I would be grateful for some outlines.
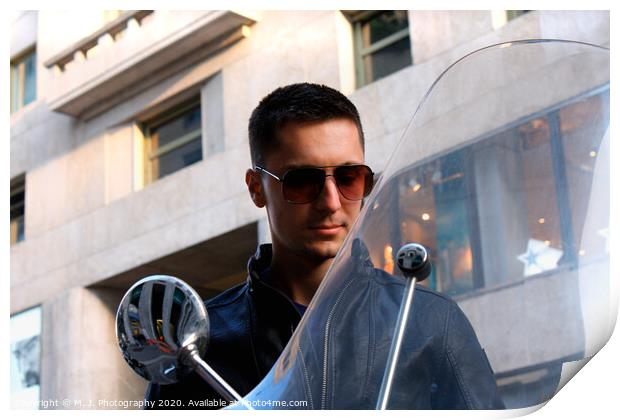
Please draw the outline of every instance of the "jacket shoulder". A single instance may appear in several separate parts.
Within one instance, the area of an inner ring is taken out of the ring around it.
[[[422,285],[416,283],[416,293],[422,296],[431,301],[451,306],[452,305],[456,305],[456,303],[453,299],[448,296]]]
[[[246,345],[249,338],[249,334],[252,315],[251,308],[250,297],[248,291],[249,287],[246,283],[237,285],[205,301],[205,305],[208,314],[210,325],[210,348],[209,353],[212,357],[215,352],[232,345]]]
[[[416,298],[437,304],[447,305],[448,307],[456,303],[452,298],[418,283],[415,287]],[[374,269],[375,274],[374,278],[381,284],[397,284],[401,287],[405,287],[405,279],[401,276],[396,276],[378,268]]]
[[[216,309],[221,307],[225,307],[236,303],[244,296],[248,288],[247,283],[241,283],[230,288],[211,298],[205,300],[204,303],[208,311],[209,310]]]

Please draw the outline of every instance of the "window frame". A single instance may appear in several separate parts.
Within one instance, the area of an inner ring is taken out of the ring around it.
[[[15,209],[21,207],[22,212],[20,216],[14,218],[10,217],[10,244],[12,245],[25,241],[25,203],[26,199],[25,195],[26,185],[26,178],[24,173],[11,179],[10,184],[10,196],[11,200],[15,196],[23,192],[24,196],[23,201],[14,204],[10,204],[10,213]],[[13,234],[13,228],[12,230],[13,223],[16,223],[16,233],[14,238]],[[22,235],[18,234],[21,230]]]
[[[198,95],[189,100],[175,106],[168,108],[168,111],[163,111],[156,116],[142,123],[142,127],[144,148],[143,158],[144,172],[144,184],[149,184],[163,178],[159,176],[155,177],[153,173],[153,161],[186,145],[195,140],[198,131],[200,135],[201,151],[201,160],[204,160],[204,148],[202,143],[202,139],[204,128],[202,122],[202,103],[200,95]],[[159,148],[153,149],[152,140],[152,131],[166,123],[173,120],[186,113],[197,106],[201,108],[201,120],[200,129],[188,133]]]
[[[36,101],[37,97],[37,61],[36,57],[37,53],[36,45],[33,45],[18,55],[14,58],[10,60],[10,113],[13,114],[31,103]],[[25,64],[30,57],[33,57],[34,61],[34,98],[29,103],[24,103],[25,91],[26,91],[25,80]]]
[[[352,26],[353,38],[354,59],[356,87],[360,88],[379,79],[369,80],[364,68],[364,58],[380,50],[390,46],[406,38],[410,38],[410,27],[409,16],[407,16],[407,27],[384,38],[366,47],[363,46],[362,31],[362,25],[371,20],[378,15],[389,10],[373,10],[360,12],[349,17]],[[411,53],[411,43],[409,52]]]

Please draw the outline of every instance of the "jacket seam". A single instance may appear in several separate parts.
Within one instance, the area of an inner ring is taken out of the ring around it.
[[[247,302],[248,310],[250,319],[249,332],[249,339],[251,350],[252,356],[255,366],[258,377],[259,378],[263,377],[260,368],[256,355],[256,348],[254,342],[254,326],[256,322],[254,312],[253,304],[252,299],[248,299]],[[260,384],[260,378],[259,381]]]
[[[340,310],[342,306],[340,304],[340,300],[347,290],[352,283],[354,279],[349,279],[342,289],[331,310],[333,313],[333,320],[336,320],[340,314]],[[322,403],[321,408],[323,409],[327,408],[328,400],[329,402],[329,408],[333,408],[333,403],[334,397],[326,388],[324,397],[322,394]],[[327,384],[327,378],[335,376],[335,366],[329,364],[329,358],[324,362],[327,363],[327,367],[326,371],[327,377],[324,377],[323,378],[324,383]],[[334,330],[332,327],[327,333],[326,339],[333,344],[333,338]],[[325,351],[329,351],[329,344],[325,347]]]
[[[364,383],[364,387],[366,390],[364,394],[364,399],[369,398],[371,374],[373,370],[375,353],[374,351],[375,347],[374,342],[375,342],[374,331],[374,323],[373,310],[369,311],[369,321],[370,329],[369,327],[368,345],[367,366],[366,375],[366,379]],[[373,289],[370,294],[371,308],[375,308],[375,294]],[[374,288],[375,284],[370,282],[370,287]]]
[[[455,303],[454,303],[449,307],[446,325],[446,333],[444,336],[444,340],[446,344],[445,349],[448,361],[452,367],[457,384],[459,392],[462,396],[465,402],[468,409],[473,408],[473,403],[465,384],[462,375],[461,369],[447,340],[449,336],[450,331],[450,324]]]
[[[304,377],[304,387],[303,387],[306,398],[310,400],[310,409],[314,409],[314,405],[313,400],[312,393],[308,377],[307,369],[305,361],[302,350],[300,345],[298,345],[298,350],[302,366],[302,374]]]

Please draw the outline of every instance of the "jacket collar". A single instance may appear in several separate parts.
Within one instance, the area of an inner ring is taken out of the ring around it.
[[[247,282],[251,290],[261,281],[260,274],[270,266],[272,258],[272,245],[268,243],[258,245],[256,252],[249,260],[247,266],[248,275]]]
[[[272,244],[260,244],[257,249],[256,253],[249,259],[247,267],[248,271],[247,284],[250,294],[258,290],[262,291],[261,296],[266,291],[270,297],[279,296],[285,300],[290,306],[295,314],[299,317],[300,315],[297,308],[292,300],[285,293],[264,281],[261,276],[264,270],[270,266],[272,258]],[[295,322],[296,323],[300,319],[296,319]]]
[[[261,273],[270,266],[272,258],[272,243],[265,243],[259,245],[254,255],[249,260],[247,266],[248,276],[246,281],[251,291],[258,283],[263,283],[261,279]],[[360,238],[355,238],[352,243],[351,250],[351,259],[353,263],[353,269],[359,274],[371,274],[373,270],[374,266],[370,258],[368,248]]]

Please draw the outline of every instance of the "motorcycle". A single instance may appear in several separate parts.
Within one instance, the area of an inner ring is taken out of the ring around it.
[[[437,402],[452,398],[446,382],[471,383],[472,395],[461,395],[470,408],[524,408],[546,403],[609,338],[614,320],[609,299],[609,49],[565,40],[522,40],[489,46],[468,54],[448,67],[434,82],[419,105],[353,227],[283,353],[265,378],[248,395],[239,395],[202,359],[209,343],[209,318],[201,298],[184,281],[168,276],[153,276],[140,280],[126,293],[117,312],[117,338],[126,362],[143,378],[163,385],[176,382],[193,369],[228,401],[237,401],[230,408],[391,409],[436,408]],[[453,325],[435,309],[443,304],[459,323]],[[449,364],[450,380],[436,372],[436,365]]]

